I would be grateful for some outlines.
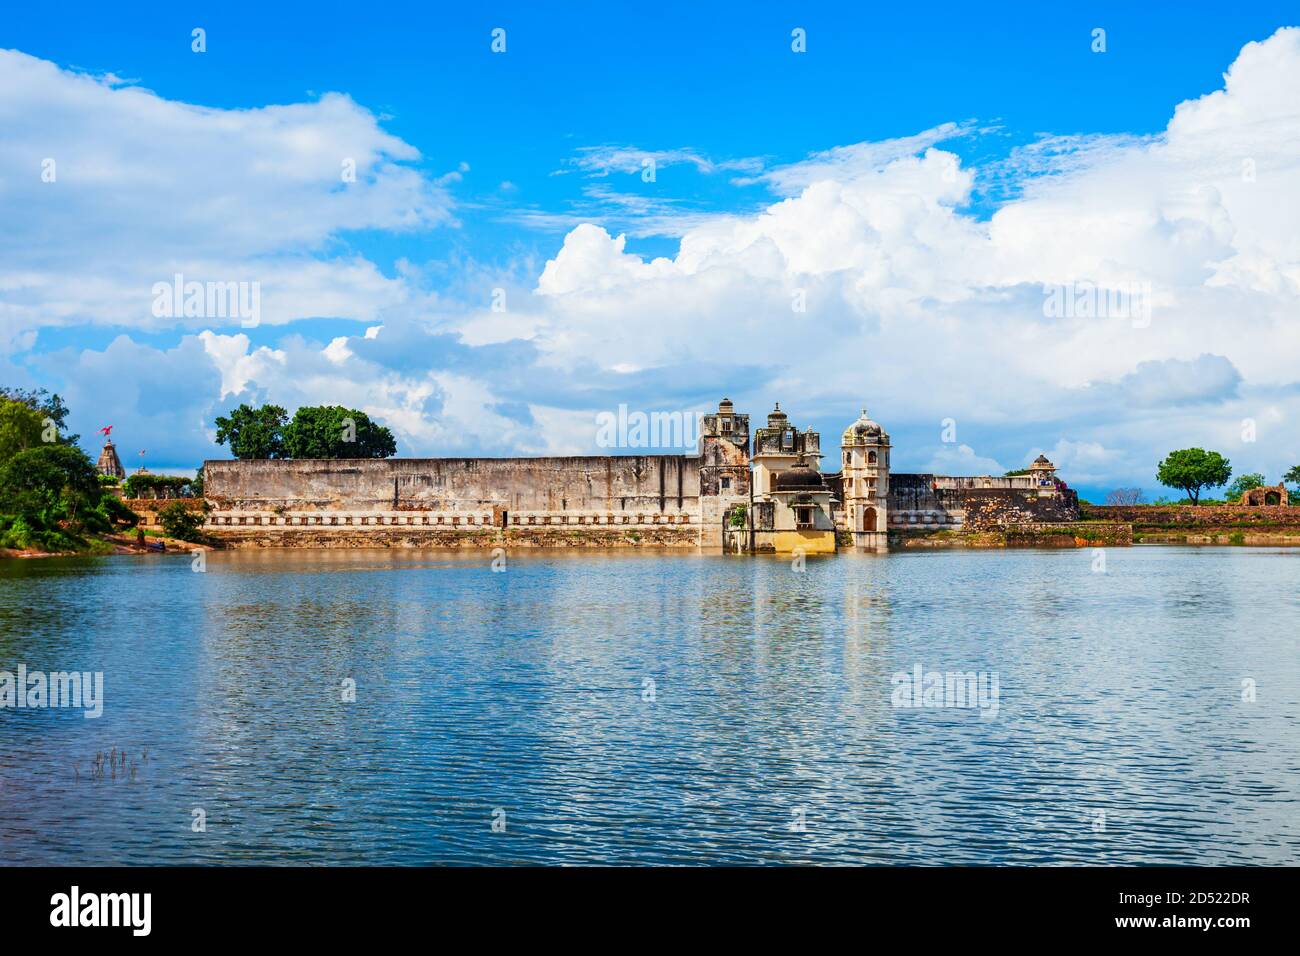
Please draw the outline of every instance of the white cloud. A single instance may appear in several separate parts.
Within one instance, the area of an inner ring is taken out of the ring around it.
[[[672,402],[681,407],[727,391],[757,417],[778,397],[799,423],[824,415],[836,435],[864,400],[895,437],[895,459],[950,473],[1020,466],[1025,448],[1047,448],[1069,482],[1150,483],[1156,458],[1185,443],[1222,447],[1238,469],[1274,473],[1300,454],[1288,426],[1299,418],[1300,254],[1300,30],[1288,29],[1242,50],[1221,91],[1171,106],[1169,128],[1155,135],[1054,135],[985,168],[967,168],[942,144],[981,132],[972,123],[948,124],[895,140],[836,147],[787,166],[733,170],[771,188],[780,199],[750,214],[706,215],[599,186],[587,199],[649,221],[686,213],[676,254],[649,260],[628,250],[626,235],[591,222],[574,223],[549,261],[530,272],[523,292],[510,281],[509,311],[494,314],[481,296],[469,306],[428,290],[434,274],[406,264],[389,280],[362,258],[322,258],[339,231],[364,227],[396,230],[450,221],[450,201],[412,168],[414,150],[380,131],[374,117],[344,97],[251,111],[208,111],[65,72],[17,54],[0,54],[0,70],[19,71],[65,105],[42,104],[70,144],[89,142],[94,163],[73,159],[68,180],[117,184],[131,213],[129,227],[115,223],[108,189],[39,193],[39,178],[16,189],[22,216],[36,222],[35,202],[50,202],[51,228],[70,237],[71,251],[41,254],[22,227],[1,241],[16,254],[0,265],[0,339],[24,343],[23,329],[102,308],[101,319],[122,315],[126,289],[168,274],[181,249],[186,263],[256,265],[292,291],[283,302],[263,291],[274,320],[323,311],[362,319],[381,332],[313,343],[288,337],[271,348],[210,329],[166,363],[208,362],[213,401],[258,395],[281,401],[345,401],[395,424],[406,452],[582,450],[593,408]],[[1045,312],[1045,286],[1149,284],[1152,306],[1149,324],[1125,316],[1055,317]],[[0,108],[25,118],[0,148],[3,181],[34,174],[32,129],[45,123],[5,85]],[[645,151],[617,148],[584,153],[574,168],[592,174],[638,171]],[[186,172],[197,140],[232,169],[211,171],[218,186],[190,195]],[[327,184],[344,146],[367,158],[357,193]],[[686,149],[655,157],[713,174],[727,164]],[[991,181],[1010,199],[983,219],[968,204]],[[931,450],[938,421],[956,418],[967,444]],[[78,238],[81,206],[108,241]],[[154,234],[142,222],[164,214],[156,195],[179,206]],[[1259,422],[1258,442],[1239,440],[1245,418]],[[63,280],[79,261],[87,264],[74,288]],[[114,253],[140,239],[144,254]],[[99,123],[87,103],[118,120]]]
[[[978,455],[971,446],[963,444],[957,445],[940,445],[923,469],[925,473],[945,475],[988,475],[999,476],[1008,471],[995,459]]]
[[[175,102],[112,78],[72,72],[19,52],[0,50],[0,200],[7,214],[0,235],[0,332],[40,325],[105,322],[140,327],[173,324],[151,316],[151,285],[181,272],[188,280],[260,282],[264,323],[315,315],[366,318],[404,298],[403,283],[384,277],[372,263],[330,247],[341,231],[362,229],[415,230],[452,222],[450,196],[411,164],[421,159],[417,149],[381,129],[375,116],[342,94],[327,94],[314,102],[246,109],[218,109]],[[355,182],[344,182],[347,170],[355,171]]]

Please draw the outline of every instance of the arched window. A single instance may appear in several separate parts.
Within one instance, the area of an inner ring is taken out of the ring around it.
[[[868,461],[871,465],[877,463],[877,454],[874,450],[868,453]]]

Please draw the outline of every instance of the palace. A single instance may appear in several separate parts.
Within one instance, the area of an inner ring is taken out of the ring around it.
[[[1066,522],[1078,519],[1078,497],[1055,476],[1055,467],[1042,455],[1021,475],[960,477],[890,472],[890,435],[864,411],[841,435],[838,472],[823,471],[819,433],[795,426],[778,404],[751,436],[749,419],[724,398],[715,413],[704,415],[696,454],[491,458],[278,460],[207,461],[204,468],[209,531],[235,543],[295,546],[690,546],[736,553],[829,553],[843,548],[884,549],[893,535],[997,528],[1041,522]]]

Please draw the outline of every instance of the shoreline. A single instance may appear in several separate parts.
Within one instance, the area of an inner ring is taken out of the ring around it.
[[[121,535],[95,539],[104,546],[64,552],[0,549],[0,561],[51,558],[140,556],[147,555],[190,555],[195,551],[289,552],[392,551],[491,552],[495,549],[541,553],[604,553],[624,555],[637,552],[670,553],[685,555],[724,553],[691,542],[625,541],[620,543],[559,541],[513,540],[481,534],[453,539],[443,534],[423,540],[408,535],[399,541],[387,541],[377,536],[365,541],[267,544],[264,540],[222,540],[197,543],[151,536],[150,542],[165,544],[165,548],[141,546]],[[1300,527],[1288,533],[1245,533],[1233,530],[1191,533],[1133,533],[1130,540],[1116,540],[1114,536],[1073,535],[1066,533],[1031,534],[1011,529],[1005,532],[941,532],[891,535],[890,545],[876,554],[945,550],[997,551],[1006,550],[1079,550],[1089,548],[1182,546],[1267,548],[1300,546]],[[829,555],[873,552],[844,545]],[[766,552],[746,553],[732,556],[788,557]]]
[[[48,558],[125,556],[130,555],[186,554],[196,550],[210,551],[222,549],[220,545],[212,542],[196,543],[159,535],[148,535],[144,546],[140,545],[134,535],[115,534],[90,536],[91,545],[83,550],[48,552],[35,549],[20,549],[0,548],[0,560],[26,560]],[[163,547],[150,547],[150,543]]]

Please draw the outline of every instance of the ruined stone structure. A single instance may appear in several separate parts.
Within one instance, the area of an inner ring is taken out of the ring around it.
[[[750,439],[749,419],[724,398],[716,413],[703,416],[697,454],[579,457],[208,461],[204,467],[209,531],[237,543],[343,546],[367,544],[413,546],[563,545],[568,546],[675,545],[727,551],[828,553],[843,543],[864,548],[884,548],[891,532],[992,527],[1075,520],[1078,499],[1055,477],[1053,465],[1041,456],[1026,475],[999,478],[890,474],[890,436],[864,412],[842,435],[840,473],[823,474],[819,433],[795,427],[778,405]]]
[[[1279,506],[1289,506],[1289,500],[1288,491],[1282,482],[1275,486],[1263,486],[1251,489],[1243,494],[1240,505],[1250,507]]]

